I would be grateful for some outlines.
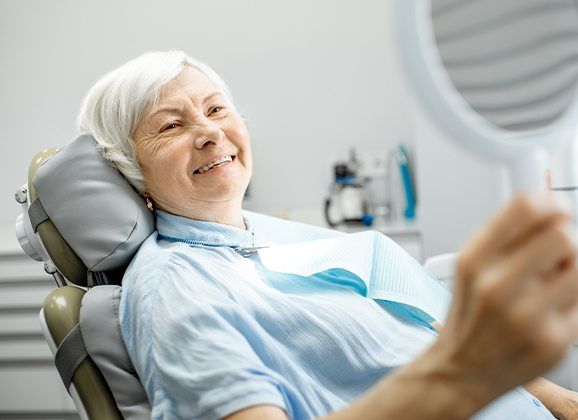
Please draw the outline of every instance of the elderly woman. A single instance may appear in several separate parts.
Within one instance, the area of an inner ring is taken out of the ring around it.
[[[321,416],[334,419],[462,419],[475,415],[479,418],[520,419],[578,418],[576,394],[536,377],[555,364],[578,336],[576,247],[569,232],[569,210],[549,195],[518,197],[498,215],[463,249],[457,272],[455,297],[440,335],[421,320],[403,316],[394,308],[339,287],[321,287],[293,290],[291,284],[304,278],[277,277],[263,269],[257,258],[245,258],[234,249],[255,246],[264,233],[252,227],[242,210],[242,200],[253,171],[249,134],[225,84],[213,70],[178,51],[147,53],[104,76],[87,95],[79,119],[81,130],[92,134],[104,154],[142,195],[156,215],[157,231],[146,240],[124,276],[120,318],[127,349],[149,397],[154,418],[306,419]]]

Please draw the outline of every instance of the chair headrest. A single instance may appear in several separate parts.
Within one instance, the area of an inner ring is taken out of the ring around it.
[[[41,206],[64,240],[85,265],[87,269],[94,272],[120,270],[129,263],[141,244],[155,229],[154,217],[147,208],[143,200],[120,173],[102,157],[92,136],[83,134],[65,146],[41,165],[36,171],[31,180]],[[71,280],[76,283],[84,286],[81,281]],[[51,250],[47,249],[52,258]]]

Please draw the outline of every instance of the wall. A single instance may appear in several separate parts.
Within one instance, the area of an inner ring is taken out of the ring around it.
[[[19,209],[13,198],[15,189],[26,182],[27,167],[33,155],[43,148],[63,145],[75,136],[74,121],[84,93],[105,72],[150,49],[181,49],[213,66],[229,84],[252,133],[255,167],[250,204],[254,210],[288,214],[312,222],[321,222],[321,202],[329,187],[332,161],[345,158],[349,146],[376,151],[409,138],[411,131],[409,101],[401,83],[388,26],[390,1],[368,0],[361,6],[356,1],[265,1],[228,0],[217,2],[183,1],[146,2],[142,1],[89,1],[0,0],[0,193],[0,255],[20,252],[14,237],[13,224]],[[0,414],[5,419],[9,411],[19,418],[72,418],[73,408],[62,388],[36,321],[39,305],[53,283],[28,276],[27,271],[0,261],[0,318]],[[17,258],[30,270],[42,271],[40,264],[21,255]],[[38,394],[30,401],[30,389]]]
[[[147,50],[178,48],[212,65],[228,82],[252,133],[255,167],[248,207],[258,211],[287,215],[321,224],[321,202],[329,187],[332,161],[343,159],[352,144],[360,150],[375,151],[408,140],[416,158],[420,224],[423,234],[426,256],[457,249],[470,233],[506,200],[500,168],[453,146],[422,113],[415,111],[396,55],[391,31],[392,0],[342,1],[305,1],[227,0],[219,2],[184,1],[146,2],[134,0],[90,2],[84,1],[0,0],[0,118],[2,133],[0,147],[0,236],[13,236],[13,222],[19,208],[13,198],[14,190],[25,182],[28,162],[39,149],[64,144],[75,136],[74,120],[84,93],[105,72]],[[574,180],[561,182],[569,186]]]
[[[251,186],[251,208],[262,211],[307,214],[309,218],[319,219],[322,199],[328,190],[333,159],[345,158],[349,146],[374,150],[408,139],[411,131],[409,105],[392,49],[388,25],[390,1],[377,0],[365,1],[362,6],[353,1],[228,1],[214,2],[186,1],[144,2],[135,0],[94,2],[66,0],[55,2],[28,0],[13,2],[0,0],[0,116],[3,131],[0,146],[0,196],[4,205],[0,207],[0,231],[9,231],[19,208],[12,198],[16,188],[25,182],[28,163],[33,155],[42,148],[62,145],[73,138],[76,113],[85,92],[105,72],[150,49],[181,49],[213,66],[229,84],[252,133],[256,171]]]
[[[418,182],[419,211],[425,258],[459,250],[473,233],[481,225],[506,202],[509,192],[505,170],[498,164],[489,162],[454,144],[443,130],[422,110],[416,105],[415,112],[416,163]]]

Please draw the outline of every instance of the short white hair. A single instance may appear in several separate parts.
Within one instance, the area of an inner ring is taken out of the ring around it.
[[[230,101],[230,105],[234,106],[231,94],[226,84],[212,68],[190,57],[181,51],[167,51],[165,52],[148,52],[128,62],[103,76],[89,91],[83,101],[77,121],[79,133],[89,133],[93,136],[103,157],[116,167],[137,191],[145,193],[146,187],[141,168],[137,160],[135,145],[130,134],[140,122],[147,105],[157,102],[161,88],[177,76],[186,65],[191,66],[203,73],[224,95]]]

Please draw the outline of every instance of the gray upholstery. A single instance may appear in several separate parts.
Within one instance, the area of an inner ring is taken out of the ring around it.
[[[91,135],[81,135],[64,147],[38,169],[32,181],[42,205],[51,220],[67,243],[91,271],[109,271],[128,265],[141,243],[154,231],[154,218],[142,200],[117,170],[110,165],[101,156]]]
[[[108,274],[120,277],[142,243],[154,230],[154,218],[142,199],[118,171],[103,159],[91,135],[81,135],[54,154],[39,162],[29,181],[38,195],[28,213],[39,232],[49,223],[42,223],[48,216],[51,229],[48,235],[40,235],[52,259],[69,282],[90,286],[102,283]],[[89,394],[80,402],[86,407],[87,402],[100,401],[105,393],[109,403],[115,403],[124,418],[137,420],[150,419],[150,407],[144,390],[132,366],[121,335],[118,316],[121,291],[119,286],[101,286],[90,288],[79,301],[79,320],[80,334],[71,337],[82,339],[86,352],[99,369],[111,392],[112,398],[106,389],[85,386],[91,381],[75,382],[75,387],[85,387],[78,392],[102,392],[102,396]],[[82,342],[73,340],[72,347],[64,345],[57,354],[57,361],[62,368],[65,386],[74,373],[80,357],[75,351],[82,347]],[[88,269],[87,278],[82,274]],[[38,155],[44,157],[44,151]],[[59,240],[51,242],[54,237]]]
[[[125,418],[130,420],[151,419],[151,413],[146,394],[131,363],[120,332],[119,315],[119,307],[121,295],[121,286],[107,286],[92,287],[85,295],[82,300],[80,312],[80,326],[86,348],[90,356],[99,368],[110,388],[119,410]]]
[[[39,225],[43,222],[49,218],[40,201],[41,200],[35,199],[30,205],[28,211],[28,215],[30,219],[31,225],[34,231],[37,232],[38,225]]]

